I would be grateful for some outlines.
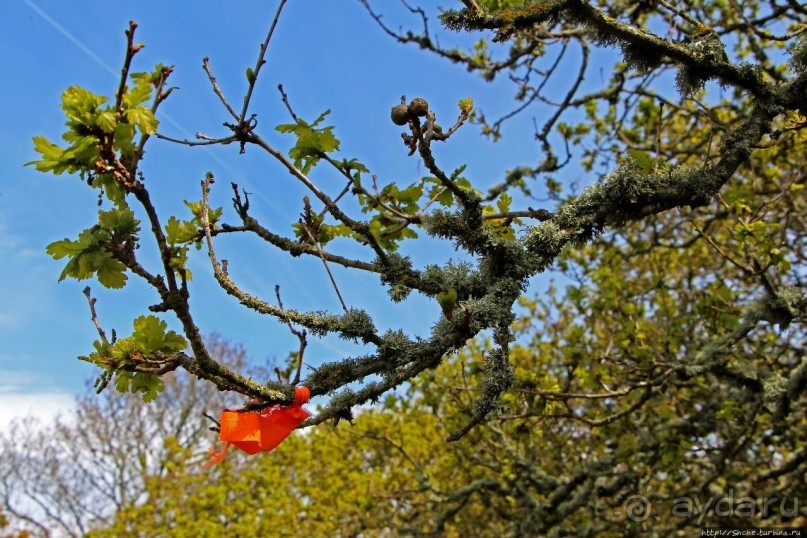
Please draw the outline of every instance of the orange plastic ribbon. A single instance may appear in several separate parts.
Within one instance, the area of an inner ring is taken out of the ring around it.
[[[224,458],[231,444],[248,454],[252,455],[262,451],[270,451],[279,445],[301,423],[311,415],[300,406],[310,399],[310,390],[305,387],[297,387],[295,391],[292,404],[286,407],[278,405],[267,407],[259,411],[230,410],[226,409],[221,413],[220,424],[220,440],[226,443],[223,451],[217,454],[213,448],[210,449],[211,457],[204,467],[209,467],[220,463]]]

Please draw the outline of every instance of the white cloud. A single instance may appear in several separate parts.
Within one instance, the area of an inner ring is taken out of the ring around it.
[[[15,418],[33,417],[37,419],[43,424],[49,423],[58,415],[68,416],[74,409],[76,405],[74,395],[63,391],[53,391],[38,393],[8,393],[0,394],[0,431],[6,431],[11,423]]]
[[[5,260],[0,269],[0,326],[0,330],[9,331],[21,329],[40,317],[42,311],[52,303],[47,287],[42,285],[46,277],[45,267],[48,260],[43,249],[37,250],[27,247],[23,237],[13,232],[5,216],[0,213],[0,259]],[[52,278],[47,279],[52,282]]]

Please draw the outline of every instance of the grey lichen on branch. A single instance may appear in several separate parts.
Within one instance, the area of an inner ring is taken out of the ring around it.
[[[720,159],[714,164],[674,166],[663,172],[641,170],[633,161],[627,161],[605,177],[603,181],[587,187],[579,197],[557,210],[551,219],[532,228],[525,238],[525,247],[536,255],[533,272],[543,271],[567,243],[582,244],[599,234],[608,226],[617,226],[674,208],[694,208],[707,204],[749,156],[754,146],[769,130],[774,114],[758,106],[742,124],[727,134],[720,147]]]
[[[503,41],[511,38],[519,31],[531,30],[537,25],[551,25],[562,21],[583,27],[592,34],[595,41],[604,46],[620,46],[626,61],[634,67],[645,69],[657,66],[662,59],[667,58],[680,66],[679,87],[685,95],[698,90],[705,80],[715,78],[725,84],[743,88],[758,97],[766,98],[771,96],[771,87],[762,80],[761,72],[749,64],[737,66],[729,62],[722,43],[716,33],[705,25],[700,25],[693,30],[691,40],[685,43],[678,43],[659,37],[648,31],[622,22],[607,15],[602,11],[584,0],[537,1],[522,7],[509,8],[482,15],[474,15],[465,11],[447,11],[440,18],[446,27],[453,30],[476,31],[488,29],[498,31],[493,41]]]

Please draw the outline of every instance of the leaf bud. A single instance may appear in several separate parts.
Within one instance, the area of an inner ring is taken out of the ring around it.
[[[453,310],[457,303],[458,296],[456,289],[452,288],[437,294],[436,298],[446,318],[450,320],[452,319]]]

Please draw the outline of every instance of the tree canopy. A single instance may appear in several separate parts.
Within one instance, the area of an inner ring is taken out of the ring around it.
[[[222,91],[207,60],[203,66],[228,118],[225,135],[176,140],[160,131],[159,111],[170,94],[171,66],[134,73],[136,24],[127,29],[126,57],[117,89],[108,99],[74,86],[62,96],[68,126],[61,146],[37,136],[38,170],[79,175],[104,202],[93,227],[47,246],[52,257],[66,261],[62,278],[95,279],[103,286],[121,289],[131,277],[143,279],[159,297],[126,337],[107,336],[88,289],[87,298],[99,337],[85,359],[99,366],[98,391],[110,384],[161,405],[162,376],[177,369],[266,405],[291,402],[294,384],[330,398],[304,426],[353,418],[358,405],[376,404],[356,416],[356,428],[318,429],[289,439],[271,459],[224,465],[215,477],[189,472],[181,461],[145,485],[148,502],[133,501],[118,511],[111,533],[190,528],[213,535],[221,525],[257,535],[284,520],[289,530],[351,534],[361,531],[466,534],[485,522],[492,535],[617,534],[652,521],[659,536],[687,526],[730,523],[713,512],[674,513],[681,498],[804,498],[807,361],[804,351],[805,97],[807,93],[807,10],[796,2],[619,2],[482,0],[438,16],[447,31],[486,32],[471,49],[441,47],[427,10],[409,7],[420,30],[396,30],[366,1],[369,16],[391,37],[478,73],[487,80],[508,76],[515,88],[513,112],[493,119],[463,95],[455,111],[431,110],[428,96],[392,101],[390,120],[403,128],[401,151],[418,158],[427,172],[412,184],[378,181],[371,164],[341,153],[338,126],[296,115],[292,97],[280,90],[291,120],[275,128],[294,141],[289,152],[280,151],[251,110],[275,24],[282,24],[282,0],[254,65],[246,71],[247,92],[240,107]],[[435,300],[443,311],[428,334],[409,336],[404,327],[381,332],[365,309],[342,302],[341,313],[285,309],[280,297],[256,298],[232,279],[214,247],[234,234],[254,234],[286,256],[319,257],[339,294],[330,266],[377,274],[392,303],[406,300],[413,293]],[[215,172],[202,179],[200,192],[185,202],[189,216],[159,213],[140,167],[148,143],[190,146],[228,145],[238,152],[265,151],[308,191],[287,233],[264,226],[244,190],[232,184],[233,211],[210,206]],[[195,249],[206,249],[216,281],[235,301],[288,325],[301,344],[276,379],[251,377],[212,356],[192,316],[187,261]],[[508,120],[548,109],[531,134],[541,155],[532,163],[515,163],[505,176],[487,184],[464,167],[445,171],[435,147],[451,151],[456,131],[477,125],[494,143],[509,144]],[[328,334],[363,343],[370,351],[302,370],[307,338]],[[418,266],[403,251],[425,234],[458,251],[451,261]],[[753,512],[754,523],[785,524],[799,516],[780,504]],[[539,293],[523,295],[532,278],[552,270],[555,283]],[[143,264],[139,248],[150,240],[160,253],[156,268]],[[636,517],[627,510],[632,495],[641,495],[653,508]],[[168,503],[179,486],[190,491],[186,513]],[[597,46],[616,51],[607,66],[589,61]],[[327,464],[327,471],[306,469],[300,454]],[[326,170],[343,178],[338,187],[317,180]],[[215,513],[217,518],[197,519],[193,513]],[[167,312],[180,325],[169,330]],[[598,72],[600,87],[587,89]]]

